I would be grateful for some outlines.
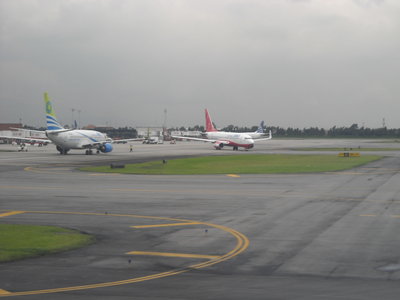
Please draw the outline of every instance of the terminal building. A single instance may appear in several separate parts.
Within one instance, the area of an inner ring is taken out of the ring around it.
[[[164,131],[163,127],[136,127],[136,132],[137,130],[138,137],[143,137],[147,138],[148,137],[163,137],[163,133]]]

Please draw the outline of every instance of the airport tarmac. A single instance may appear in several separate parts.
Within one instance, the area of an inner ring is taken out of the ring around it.
[[[261,142],[249,151],[215,150],[208,143],[182,142],[175,144],[151,145],[133,144],[133,152],[129,152],[129,144],[117,145],[112,153],[87,156],[80,151],[72,151],[67,155],[59,155],[51,144],[45,147],[30,147],[28,152],[0,152],[0,223],[55,225],[79,230],[96,236],[98,242],[85,248],[48,256],[1,264],[0,273],[0,297],[18,299],[293,299],[398,299],[400,294],[400,185],[400,156],[398,151],[367,152],[386,156],[381,160],[349,171],[316,174],[268,175],[242,175],[156,176],[101,174],[76,171],[78,165],[122,163],[190,156],[263,153],[311,153],[290,149],[306,147],[341,147],[345,148],[398,147],[399,143],[368,140],[276,140]],[[1,145],[0,150],[14,150],[13,146]],[[321,153],[335,155],[334,151]]]

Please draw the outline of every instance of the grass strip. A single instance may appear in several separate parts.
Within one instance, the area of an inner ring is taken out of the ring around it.
[[[367,152],[380,151],[399,151],[400,149],[400,148],[390,148],[386,147],[380,148],[361,148],[355,147],[353,148],[349,147],[345,147],[341,148],[337,147],[329,148],[330,147],[324,148],[319,148],[305,147],[303,148],[290,148],[290,150],[303,151],[329,151],[348,152],[358,152],[363,151]]]
[[[75,230],[66,229],[58,227],[48,226],[17,225],[13,224],[0,224],[0,262],[5,262],[55,253],[79,248],[90,244],[95,241],[94,237]]]
[[[253,154],[251,155],[241,155],[215,156],[170,160],[166,163],[159,161],[155,161],[137,164],[130,164],[120,169],[113,169],[109,166],[87,167],[80,168],[84,171],[97,172],[122,173],[126,174],[177,175],[212,174],[259,174],[288,173],[300,173],[323,172],[344,170],[356,167],[382,158],[381,156],[369,155],[358,157],[338,157],[335,155],[299,155],[271,154],[263,155]]]

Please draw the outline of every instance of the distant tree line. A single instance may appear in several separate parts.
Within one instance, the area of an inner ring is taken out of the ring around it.
[[[350,137],[359,138],[400,138],[400,128],[396,129],[390,129],[386,127],[378,128],[359,127],[358,124],[353,124],[349,127],[340,127],[334,126],[327,130],[323,128],[316,127],[302,128],[285,128],[277,126],[271,126],[266,128],[266,132],[271,131],[275,137],[319,137],[342,138]],[[246,127],[242,127],[231,125],[219,129],[223,131],[236,132],[252,132],[257,130],[258,126]],[[197,125],[193,127],[185,127],[173,128],[173,130],[178,130],[182,131],[186,130],[191,131],[204,131],[204,126]]]
[[[286,128],[275,126],[266,127],[266,132],[271,130],[274,137],[294,137],[298,138],[315,137],[344,138],[348,137],[359,138],[400,138],[400,128],[396,129],[394,128],[390,129],[386,127],[378,128],[359,127],[356,123],[348,127],[340,127],[334,126],[327,130],[323,128],[314,127],[304,128],[294,128],[290,127]],[[97,128],[96,130],[106,133],[111,138],[137,138],[137,132],[135,128],[129,127],[120,127],[118,128]],[[257,130],[258,126],[246,127],[242,127],[231,125],[219,129],[223,131],[236,132],[253,132]],[[186,127],[182,126],[168,129],[171,131],[177,130],[178,131],[197,131],[204,132],[205,130],[204,126],[196,125],[191,127]],[[37,128],[30,126],[23,126],[27,129],[45,130],[45,127]]]
[[[274,127],[268,128],[275,132],[275,136],[290,137],[320,137],[341,138],[345,138],[349,137],[356,138],[400,138],[400,129],[388,129],[387,127],[377,128],[358,127],[358,124],[353,124],[349,127],[339,127],[335,126],[327,130],[322,128],[314,127],[300,129],[296,128],[289,128],[285,129],[278,127]]]

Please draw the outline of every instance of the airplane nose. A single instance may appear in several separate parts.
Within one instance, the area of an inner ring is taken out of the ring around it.
[[[255,147],[254,146],[254,139],[251,138],[249,141],[251,145],[250,149],[251,148]]]

